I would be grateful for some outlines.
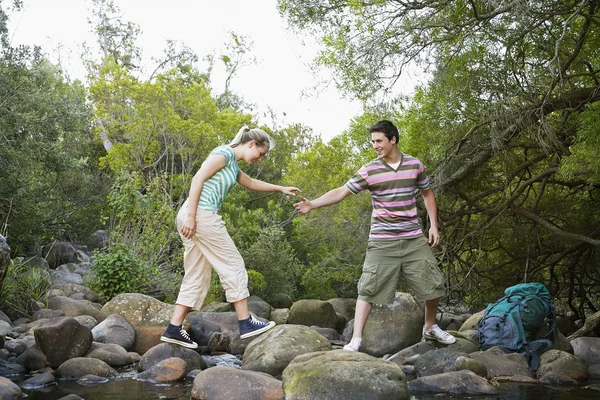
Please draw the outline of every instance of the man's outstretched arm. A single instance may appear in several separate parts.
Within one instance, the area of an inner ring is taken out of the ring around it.
[[[300,197],[302,201],[298,203],[294,204],[294,206],[299,213],[303,215],[308,213],[313,209],[324,207],[338,203],[348,196],[352,194],[349,189],[345,186],[341,186],[328,192],[316,199],[311,201],[303,197]]]

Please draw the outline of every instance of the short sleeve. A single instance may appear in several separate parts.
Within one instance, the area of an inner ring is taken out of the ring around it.
[[[430,188],[430,181],[425,171],[425,168],[423,164],[419,161],[419,167],[418,174],[416,180],[415,187],[420,190],[426,190]]]
[[[368,189],[369,184],[367,179],[368,175],[365,167],[362,167],[351,179],[346,182],[345,186],[354,194],[356,194],[364,190]]]
[[[230,147],[226,146],[220,146],[212,150],[211,155],[215,154],[224,155],[226,158],[226,164],[229,164],[232,159],[233,159],[234,155],[233,151]]]

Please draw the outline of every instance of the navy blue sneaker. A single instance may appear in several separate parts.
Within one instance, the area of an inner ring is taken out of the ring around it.
[[[169,324],[167,328],[164,332],[160,339],[161,341],[171,343],[177,344],[187,348],[195,349],[199,346],[196,342],[192,341],[187,331],[182,326],[178,326]]]
[[[240,333],[240,338],[243,339],[258,335],[270,329],[275,326],[275,322],[269,321],[264,322],[257,319],[252,315],[248,319],[242,320],[238,320],[239,327]]]

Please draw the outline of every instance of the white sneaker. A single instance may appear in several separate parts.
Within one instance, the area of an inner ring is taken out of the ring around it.
[[[350,341],[350,342],[343,347],[343,350],[353,351],[354,352],[358,352],[360,348],[360,342],[357,342],[353,340]]]
[[[423,327],[423,339],[435,340],[443,344],[451,344],[456,342],[456,338],[450,334],[444,331],[436,324],[432,326],[432,328],[426,331]]]

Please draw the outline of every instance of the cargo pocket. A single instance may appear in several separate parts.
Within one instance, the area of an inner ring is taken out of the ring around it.
[[[362,274],[359,280],[358,285],[358,291],[359,295],[372,296],[377,293],[378,287],[378,279],[377,272],[380,264],[375,264],[365,265],[363,268]]]
[[[437,262],[432,260],[426,259],[427,263],[430,269],[431,285],[432,292],[435,290],[445,290],[445,284],[443,275],[437,264]]]

